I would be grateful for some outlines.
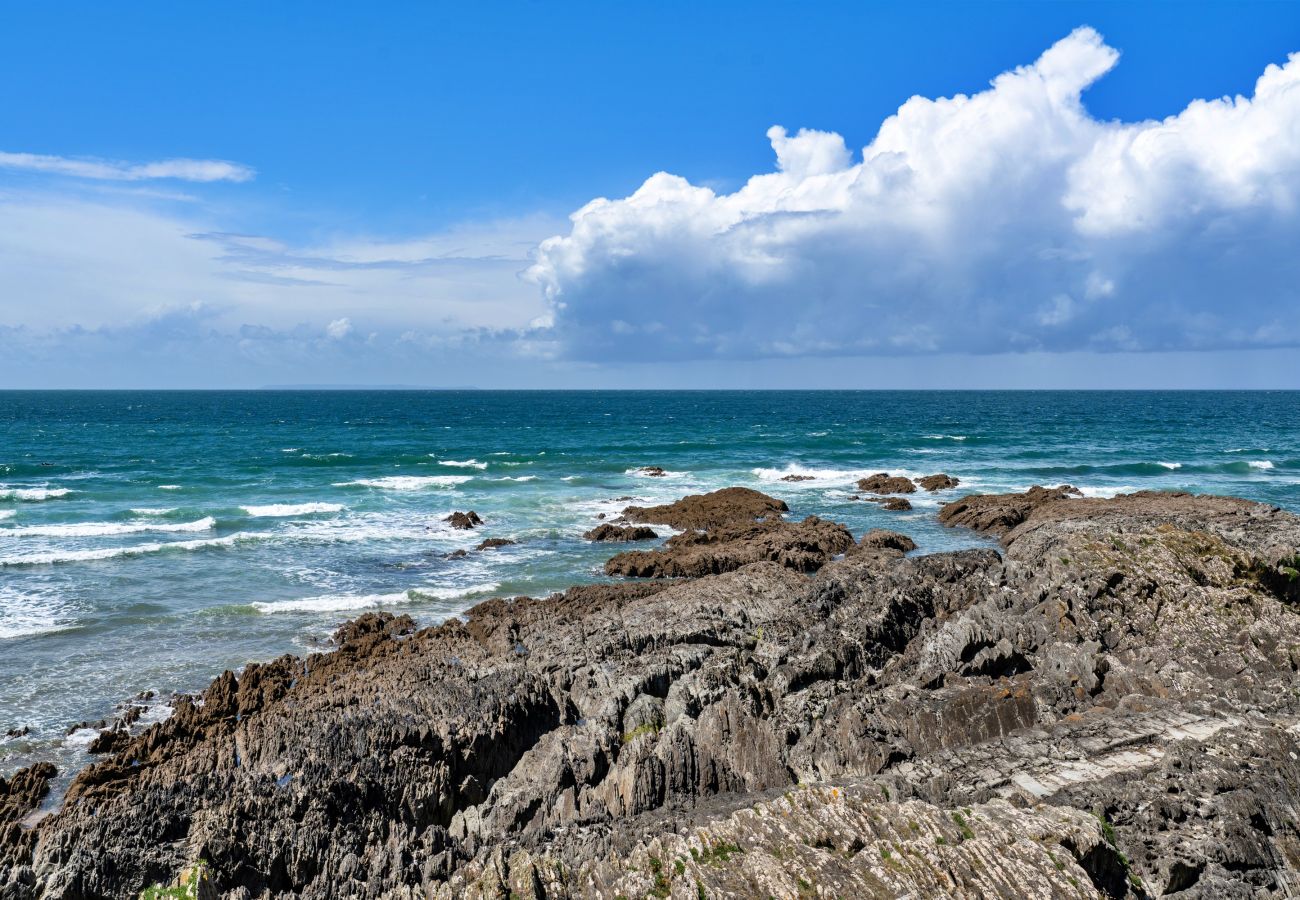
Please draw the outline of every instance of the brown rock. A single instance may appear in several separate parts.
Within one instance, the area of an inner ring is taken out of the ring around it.
[[[622,513],[630,522],[662,524],[678,529],[697,529],[732,523],[776,519],[789,509],[785,502],[749,488],[730,487],[701,495],[691,495],[669,504],[650,507],[628,506]]]
[[[514,545],[518,542],[510,539],[498,538],[489,538],[479,543],[475,548],[476,551],[481,551]]]
[[[790,474],[784,476],[779,480],[783,482],[803,482],[815,480],[814,476],[795,474]]]
[[[915,543],[909,536],[896,532],[883,529],[872,529],[863,536],[856,546],[863,549],[893,549],[906,553],[918,549]]]
[[[644,466],[636,470],[636,473],[648,477],[665,477],[667,474],[666,470],[658,466]]]
[[[862,479],[857,482],[857,489],[878,494],[913,493],[916,489],[916,485],[908,478],[901,476],[892,476],[887,473],[878,473]]]
[[[975,530],[997,534],[1004,534],[1023,522],[1033,510],[1040,506],[1069,498],[1082,496],[1080,490],[1068,485],[1064,485],[1054,488],[1034,486],[1024,493],[993,495],[970,495],[945,505],[939,512],[939,521],[945,525],[965,527]]]
[[[414,631],[416,626],[414,621],[410,616],[405,614],[398,616],[385,611],[366,613],[345,623],[334,632],[333,641],[340,646],[358,641],[370,635],[394,636],[408,634]]]
[[[583,538],[588,541],[599,542],[626,542],[656,539],[659,535],[652,529],[645,526],[622,526],[606,523],[584,533]]]
[[[961,482],[958,478],[942,473],[919,478],[917,484],[922,488],[930,492],[935,492],[956,487]]]
[[[479,517],[477,513],[472,510],[468,512],[455,511],[443,520],[449,523],[451,527],[462,530],[468,530],[483,524],[483,520]]]
[[[605,565],[605,574],[635,577],[679,577],[692,578],[733,571],[755,562],[770,561],[800,572],[814,571],[853,545],[852,536],[843,525],[811,516],[801,522],[769,521],[720,525],[703,532],[689,531],[669,538],[662,549],[650,551],[628,551],[611,558]]]

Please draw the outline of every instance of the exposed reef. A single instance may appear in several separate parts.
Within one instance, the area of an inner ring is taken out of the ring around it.
[[[873,530],[856,542],[844,527],[815,517],[789,523],[782,501],[739,488],[624,512],[626,520],[682,530],[659,549],[618,554],[609,563],[617,574],[654,577],[577,587],[545,599],[492,599],[439,626],[417,630],[409,617],[371,612],[338,629],[335,652],[279,659],[218,677],[200,698],[180,698],[170,719],[113,739],[102,759],[76,776],[59,811],[33,820],[53,768],[39,765],[0,782],[0,899],[134,897],[149,883],[171,883],[203,860],[212,889],[223,898],[1012,897],[1285,897],[1300,891],[1300,519],[1273,507],[1230,498],[1144,492],[1101,501],[1062,487],[951,502],[940,519],[998,537],[1002,547],[920,555],[906,534]]]

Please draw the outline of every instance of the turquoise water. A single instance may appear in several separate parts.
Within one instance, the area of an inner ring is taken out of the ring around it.
[[[543,594],[573,583],[596,580],[611,549],[580,540],[600,512],[615,513],[633,498],[642,504],[734,484],[758,488],[786,499],[796,515],[815,513],[845,522],[856,532],[885,525],[910,533],[925,552],[980,543],[978,537],[936,526],[933,513],[944,498],[918,493],[912,513],[892,513],[848,499],[854,479],[880,470],[920,476],[941,471],[961,477],[963,491],[1002,491],[1067,481],[1096,496],[1149,487],[1240,494],[1300,511],[1300,393],[885,392],[466,392],[0,392],[0,732],[26,726],[30,734],[0,740],[0,773],[43,755],[75,765],[89,732],[64,737],[70,722],[99,718],[138,693],[197,689],[226,667],[319,647],[340,622],[371,607],[406,611],[423,622],[437,622],[490,595]],[[445,555],[491,536],[514,538],[519,545],[452,560]],[[470,508],[487,520],[477,532],[453,532],[441,520],[452,511]],[[661,465],[670,476],[647,479],[633,469]],[[794,472],[815,480],[791,484],[778,479]]]

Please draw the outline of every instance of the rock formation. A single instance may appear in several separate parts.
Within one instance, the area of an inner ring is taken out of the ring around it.
[[[599,542],[630,542],[657,539],[658,535],[654,530],[646,526],[623,526],[606,523],[584,533],[583,538],[588,541]]]
[[[669,504],[650,507],[630,506],[624,509],[623,516],[629,521],[636,523],[663,524],[675,529],[706,529],[720,525],[736,523],[750,523],[761,520],[779,519],[789,508],[785,502],[749,488],[731,487],[701,495],[691,495]]]
[[[909,478],[902,476],[892,476],[887,473],[879,473],[857,480],[857,488],[862,491],[878,494],[888,494],[911,493],[915,492],[917,486]]]
[[[481,551],[515,545],[517,542],[511,539],[499,538],[488,538],[479,543],[474,549],[477,551]]]
[[[452,528],[463,530],[470,530],[484,523],[480,516],[472,510],[468,512],[455,511],[443,520],[450,524]]]
[[[744,564],[742,548],[774,547],[784,529],[806,527],[818,548],[832,540],[834,523],[788,523],[761,493],[698,497],[642,513],[695,536],[679,546],[732,559],[741,567],[699,578],[591,584],[545,599],[492,599],[441,625],[412,632],[410,621],[372,612],[337,633],[337,651],[252,665],[222,677],[76,777],[59,811],[25,827],[53,772],[38,766],[0,782],[0,898],[132,897],[205,861],[223,898],[776,897],[1282,897],[1300,890],[1300,519],[1270,506],[1223,498],[1147,493],[1106,500],[1082,499],[1066,489],[956,501],[941,517],[1000,536],[1002,547],[906,557],[904,535],[875,532],[817,570],[768,557]]]
[[[916,483],[922,488],[932,493],[953,488],[959,485],[961,479],[942,473],[919,478]]]

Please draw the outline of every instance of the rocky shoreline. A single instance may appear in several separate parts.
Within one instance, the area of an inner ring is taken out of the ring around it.
[[[38,820],[33,815],[55,772],[45,763],[0,781],[0,899],[130,897],[205,864],[204,890],[226,898],[283,897],[1284,897],[1300,890],[1300,519],[1273,507],[1231,498],[1145,492],[1099,501],[1062,486],[1009,495],[960,497],[941,509],[941,522],[998,536],[1002,548],[919,555],[907,535],[877,530],[860,537],[815,516],[792,523],[783,502],[739,487],[651,508],[630,507],[594,540],[626,540],[657,523],[679,531],[659,548],[614,554],[605,571],[627,577],[545,598],[490,599],[444,625],[418,630],[408,617],[370,613],[338,629],[335,652],[279,659],[218,677],[199,699],[181,698],[171,718],[142,730],[109,729],[100,761],[77,774],[59,811]],[[907,492],[883,472],[861,490]],[[954,488],[936,475],[925,491]]]

